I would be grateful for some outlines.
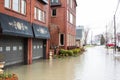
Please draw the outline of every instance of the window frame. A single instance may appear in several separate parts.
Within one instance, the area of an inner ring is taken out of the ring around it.
[[[70,23],[73,24],[73,15],[74,14],[70,13]]]
[[[4,6],[6,8],[12,9],[10,8],[12,7],[11,4],[12,1],[11,0],[7,0],[10,2],[8,4],[10,5],[8,6],[5,5],[6,4],[6,0],[4,0]]]
[[[58,0],[51,0],[52,3],[58,3],[60,1]]]
[[[14,3],[13,5],[13,0],[9,0],[9,5],[11,6],[7,7],[5,6],[6,2],[5,4],[5,0],[4,1],[4,6],[5,8],[13,11],[19,13],[23,15],[26,15],[27,10],[26,12],[27,8],[26,10],[27,6],[26,2],[28,1],[24,0],[18,0],[18,10],[14,10],[13,7]],[[24,14],[22,11],[23,7],[22,9],[22,1],[24,1]]]
[[[34,19],[37,19],[37,9],[38,8],[34,7]]]
[[[27,10],[26,12],[27,8],[26,10],[27,7],[26,0],[21,0],[21,2],[20,7],[21,5],[20,9],[21,11],[20,10],[21,14],[26,14]],[[22,13],[22,12],[22,1],[24,1],[24,11],[23,9],[24,13]]]
[[[67,0],[67,5],[69,5],[70,1],[71,0]]]
[[[16,1],[16,0],[12,0],[12,9],[13,11],[20,12],[21,11],[21,0],[18,0],[17,4],[13,4],[16,3],[14,1]],[[14,8],[17,7],[17,8]],[[16,6],[17,5],[17,6]],[[16,10],[17,9],[17,10]]]
[[[59,44],[60,46],[64,46],[65,44],[65,40],[64,42],[65,37],[64,33],[60,33],[59,36]],[[61,35],[63,35],[63,44],[61,44]]]
[[[46,12],[37,7],[34,7],[34,19],[44,23],[46,22]],[[35,10],[36,8],[36,12],[35,14]],[[40,11],[40,12],[39,13],[39,11]],[[43,17],[43,15],[44,15],[44,16]]]
[[[57,9],[55,8],[53,9],[52,10],[51,15],[52,17],[56,17],[57,15]],[[55,15],[53,15],[54,13],[55,10]]]
[[[68,9],[67,11],[67,20],[69,23],[70,19],[70,13]]]

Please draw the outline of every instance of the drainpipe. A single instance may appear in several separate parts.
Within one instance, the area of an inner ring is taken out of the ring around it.
[[[64,20],[65,24],[64,23],[65,28],[65,37],[64,44],[65,42],[64,46],[65,44],[64,48],[67,49],[67,20],[65,16],[64,18],[65,22]],[[67,0],[66,0],[65,9],[64,13],[65,11],[64,15],[65,14],[66,17],[67,15],[66,16],[67,12]]]
[[[50,45],[50,39],[46,39],[46,52],[45,59],[48,59],[49,57]],[[51,15],[49,14],[51,6],[50,8],[50,0],[48,0],[48,11],[47,16],[48,14],[47,18],[48,16],[48,30],[50,33],[50,29],[49,31],[50,28],[51,19],[50,21],[51,18]]]

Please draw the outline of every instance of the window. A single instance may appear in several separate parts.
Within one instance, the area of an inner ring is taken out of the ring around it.
[[[76,23],[76,19],[74,15],[73,18],[74,19],[73,22],[74,26]]]
[[[43,10],[42,15],[42,21],[45,22],[45,12]]]
[[[56,16],[56,9],[52,9],[52,16]]]
[[[5,1],[4,5],[5,7],[20,13],[23,14],[27,13],[26,12],[26,0],[3,0]]]
[[[64,45],[64,34],[60,34],[60,45]]]
[[[73,24],[73,16],[70,12],[70,23]]]
[[[76,22],[74,15],[67,10],[67,21],[71,23],[71,24],[75,24],[75,20]]]
[[[42,21],[42,12],[39,8],[38,11],[38,20]]]
[[[70,0],[67,0],[67,5],[71,4],[70,3]]]
[[[10,2],[11,4],[11,0],[5,0],[4,6],[7,8],[10,8],[11,6]]]
[[[70,0],[70,5],[71,9],[73,6],[73,2],[72,1],[74,0]]]
[[[19,2],[20,4],[19,0],[13,0],[13,2],[12,7],[13,5],[12,9],[15,11],[19,12],[20,11],[19,7],[20,9],[20,5]]]
[[[35,6],[34,11],[34,18],[37,19],[37,8]]]
[[[67,9],[67,21],[69,21],[69,11]]]
[[[35,7],[34,10],[34,18],[40,21],[45,22],[45,11],[40,10],[39,8]]]
[[[51,0],[52,3],[58,3],[58,0]]]
[[[26,4],[25,0],[21,0],[21,13],[24,14],[26,13]]]

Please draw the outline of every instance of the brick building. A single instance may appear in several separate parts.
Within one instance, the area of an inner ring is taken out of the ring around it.
[[[69,47],[75,46],[75,42],[76,28],[76,7],[77,5],[76,0],[51,0],[50,3],[50,13],[52,14],[49,14],[50,18],[50,23],[49,27],[51,36],[50,40],[50,44],[51,48],[55,48],[58,47],[66,49]]]
[[[6,62],[6,66],[9,65],[11,65],[19,63],[31,64],[33,60],[43,58],[48,58],[48,40],[50,37],[48,27],[49,5],[49,0],[0,0],[0,61],[4,61]]]

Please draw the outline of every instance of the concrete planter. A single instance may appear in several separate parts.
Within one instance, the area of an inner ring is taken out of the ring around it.
[[[4,68],[5,62],[3,61],[1,62],[0,63],[0,69]]]
[[[4,70],[1,69],[4,68],[5,62],[0,62],[0,74],[3,74]]]

